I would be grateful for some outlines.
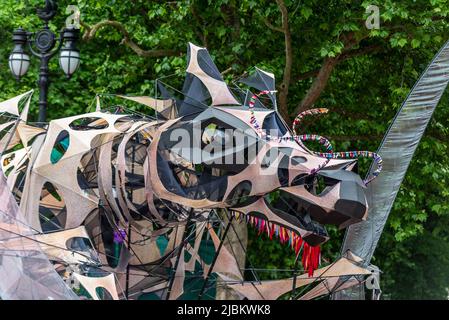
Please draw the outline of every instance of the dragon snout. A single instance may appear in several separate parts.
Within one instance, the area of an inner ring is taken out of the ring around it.
[[[305,179],[306,183],[282,188],[281,189],[288,201],[297,211],[306,212],[317,222],[323,224],[331,224],[343,228],[354,223],[364,220],[366,217],[368,208],[365,193],[365,186],[359,175],[354,172],[346,170],[321,170],[311,179]]]

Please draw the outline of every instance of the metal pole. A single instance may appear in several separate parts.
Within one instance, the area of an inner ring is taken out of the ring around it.
[[[206,288],[209,278],[213,270],[215,264],[218,258],[220,252],[229,230],[233,219],[233,216],[231,216],[226,227],[224,232],[220,243],[216,253],[209,269],[207,275],[200,292],[198,296],[198,300],[201,300],[202,297]]]
[[[169,300],[173,284],[175,279],[176,271],[178,267],[181,258],[184,259],[184,257],[181,257],[182,249],[187,243],[189,241],[188,232],[189,223],[193,217],[194,213],[194,208],[192,207],[190,211],[185,225],[185,229],[183,235],[182,241],[178,249],[179,251],[177,254],[177,258],[175,263],[173,275],[170,279],[169,286],[168,285],[166,300]],[[199,191],[199,184],[198,183],[195,193],[194,198],[195,200],[197,196]]]
[[[183,248],[189,240],[188,233],[189,222],[190,222],[192,216],[192,212],[191,212],[186,222],[185,229],[183,234],[183,238],[178,248],[177,258],[173,269],[173,274],[171,278],[170,277],[169,287],[168,285],[166,300],[169,300],[171,293],[176,274],[176,271],[178,267],[180,260],[180,259],[184,259],[184,257],[181,257],[182,251],[183,253]],[[193,207],[192,210],[193,212]]]
[[[126,269],[126,283],[125,294],[127,299],[129,299],[129,283],[130,269],[129,262]],[[131,170],[132,174],[134,174],[135,166],[135,151],[136,153],[135,147],[135,143],[134,145],[133,139],[131,139],[131,143],[133,143],[132,150],[132,166]],[[128,239],[127,244],[129,249],[131,245],[131,224],[129,220],[128,222]],[[133,188],[132,190],[131,188],[130,193],[131,203],[133,200]]]
[[[298,269],[298,263],[299,251],[298,254],[295,259],[293,275],[293,279],[292,294],[290,296],[290,300],[293,300],[294,297],[296,292],[297,273]]]
[[[40,71],[38,84],[40,92],[39,93],[39,114],[38,121],[42,126],[46,122],[46,118],[48,101],[48,91],[50,79],[49,78],[49,69],[48,65],[50,56],[45,55],[41,57]]]

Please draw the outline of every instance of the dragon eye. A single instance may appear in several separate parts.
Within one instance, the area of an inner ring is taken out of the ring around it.
[[[220,144],[224,144],[227,145],[227,143],[232,142],[233,137],[230,129],[226,130],[220,127],[219,127],[215,124],[209,124],[204,130],[202,136],[202,142],[207,145],[213,142]]]
[[[202,142],[206,144],[207,144],[211,143],[214,139],[214,134],[215,136],[217,126],[214,124],[210,124],[204,129],[202,137]]]

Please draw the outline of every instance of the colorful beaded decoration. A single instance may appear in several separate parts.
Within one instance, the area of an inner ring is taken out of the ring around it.
[[[310,115],[323,114],[328,113],[329,110],[325,108],[317,108],[315,109],[310,109],[302,112],[298,114],[296,118],[294,120],[292,126],[292,130],[295,136],[296,134],[297,136],[296,128],[300,123],[303,118]]]
[[[352,159],[362,157],[372,158],[377,165],[376,170],[372,174],[372,176],[368,179],[364,180],[364,184],[366,185],[376,178],[382,170],[382,165],[383,161],[381,157],[376,153],[369,151],[358,151],[336,152],[332,152],[332,146],[326,138],[322,138],[325,140],[319,140],[319,142],[327,148],[329,152],[323,153],[315,152],[313,153],[321,157],[324,157],[328,160],[322,164],[318,168],[310,170],[312,175],[317,172],[327,165],[331,159]],[[311,115],[327,113],[329,109],[321,108],[304,111],[297,116],[294,121],[292,127],[294,133],[296,136],[296,128],[300,123],[302,118],[308,115]],[[313,140],[317,141],[320,136],[314,135],[305,135],[306,137],[302,141],[309,140]]]
[[[281,137],[274,137],[267,134],[262,128],[255,117],[254,108],[256,100],[260,95],[272,93],[272,91],[264,90],[256,94],[254,94],[249,101],[250,123],[253,127],[261,136],[267,140],[275,140],[279,142],[284,141],[295,141],[307,150],[302,141],[316,141],[325,147],[327,152],[323,153],[311,151],[316,155],[326,158],[326,161],[316,168],[312,169],[310,173],[311,175],[316,173],[327,165],[331,159],[352,159],[362,157],[372,158],[377,165],[377,167],[369,179],[364,180],[365,185],[366,185],[376,178],[382,170],[382,158],[376,153],[368,151],[357,151],[337,152],[333,152],[333,147],[328,139],[319,135],[313,134],[308,134],[298,135],[296,129],[304,117],[310,115],[323,114],[328,112],[328,109],[324,108],[319,108],[307,110],[297,115],[292,124],[293,136]]]
[[[338,152],[320,153],[316,153],[322,157],[326,157],[328,160],[340,158],[345,159],[352,159],[360,157],[372,158],[377,165],[377,169],[373,172],[371,177],[363,181],[365,185],[366,185],[375,179],[379,175],[382,170],[383,162],[382,158],[376,153],[368,151],[348,151],[346,152]]]

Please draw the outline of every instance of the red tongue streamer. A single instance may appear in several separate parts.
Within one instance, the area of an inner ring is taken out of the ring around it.
[[[283,245],[286,243],[291,245],[295,252],[297,257],[303,247],[302,258],[302,263],[303,267],[308,273],[309,277],[313,276],[314,270],[316,270],[320,263],[320,246],[311,246],[303,240],[301,236],[283,227],[268,222],[263,219],[252,216],[246,219],[253,226],[258,229],[259,236],[266,231],[269,235],[271,241],[275,235]]]

